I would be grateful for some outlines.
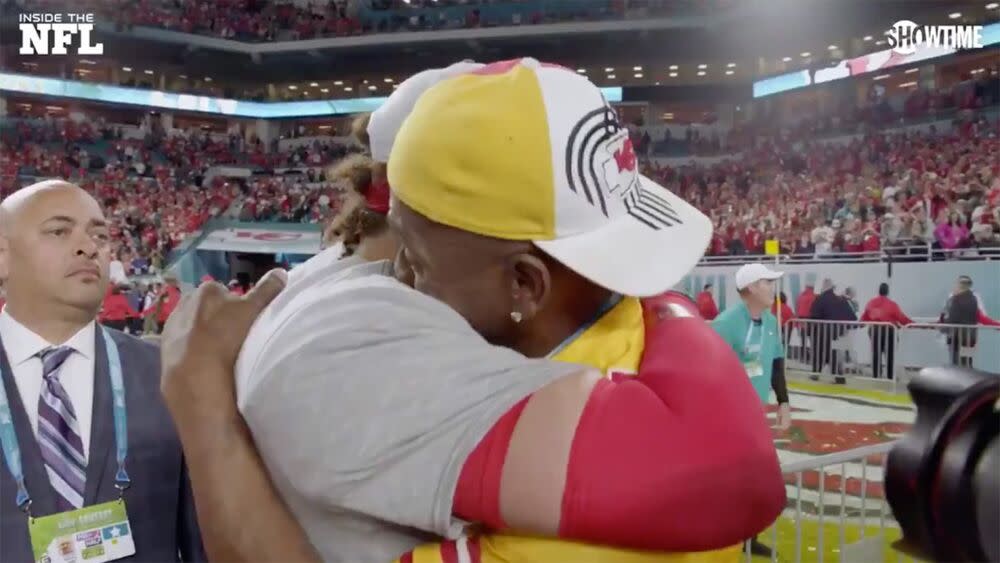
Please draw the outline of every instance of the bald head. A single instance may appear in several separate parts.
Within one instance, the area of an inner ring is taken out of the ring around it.
[[[110,258],[110,239],[107,223],[98,201],[77,186],[59,179],[37,183],[16,192],[0,203],[0,278],[4,280],[9,305],[21,321],[31,311],[52,316],[68,308],[80,315],[92,319],[100,305],[107,283]]]
[[[0,236],[9,236],[16,231],[15,225],[21,215],[30,213],[53,194],[64,193],[72,193],[78,197],[86,200],[99,210],[100,206],[96,200],[85,191],[73,184],[62,180],[54,179],[36,183],[15,192],[0,203]]]

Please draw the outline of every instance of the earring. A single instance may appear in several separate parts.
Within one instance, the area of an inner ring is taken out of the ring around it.
[[[523,317],[522,313],[517,311],[512,311],[510,314],[511,319],[516,323],[520,323],[522,321]]]

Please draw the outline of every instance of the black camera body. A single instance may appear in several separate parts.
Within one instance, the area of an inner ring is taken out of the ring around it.
[[[1000,561],[1000,414],[1000,375],[957,367],[924,368],[908,385],[917,410],[915,425],[897,443],[888,455],[885,479],[887,499],[904,534],[903,549],[916,555],[938,561]]]

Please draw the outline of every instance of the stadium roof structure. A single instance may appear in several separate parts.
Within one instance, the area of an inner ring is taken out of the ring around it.
[[[526,56],[559,61],[572,61],[587,57],[628,62],[638,57],[684,57],[701,61],[743,59],[776,55],[792,45],[860,35],[889,27],[900,18],[932,23],[928,18],[942,19],[950,11],[965,5],[982,7],[982,3],[947,0],[742,0],[730,9],[707,15],[615,21],[580,22],[485,28],[372,34],[368,35],[259,43],[251,43],[146,27],[117,32],[112,25],[98,23],[96,36],[121,63],[140,65],[156,60],[184,66],[190,73],[242,79],[251,76],[263,83],[322,79],[333,74],[372,68],[388,74],[408,74],[414,70],[445,65],[460,59],[497,60]],[[14,45],[19,39],[19,33],[0,33],[0,44]]]

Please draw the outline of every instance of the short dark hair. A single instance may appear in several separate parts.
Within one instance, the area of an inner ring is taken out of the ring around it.
[[[704,285],[703,290],[704,291],[706,291],[712,287],[713,287],[713,284],[709,283],[708,283]]]
[[[972,288],[973,284],[972,278],[966,275],[962,275],[958,277],[958,282],[963,285]]]
[[[889,293],[889,285],[884,282],[879,285],[879,287],[878,292],[880,296],[887,296]]]

